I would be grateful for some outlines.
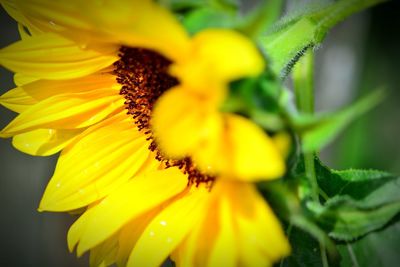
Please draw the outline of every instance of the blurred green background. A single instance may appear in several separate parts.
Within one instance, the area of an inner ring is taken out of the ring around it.
[[[356,15],[335,27],[321,46],[316,52],[316,107],[318,111],[331,110],[348,104],[371,91],[383,87],[387,89],[387,96],[384,102],[354,123],[332,144],[320,153],[325,163],[336,169],[349,168],[372,168],[386,170],[400,174],[400,143],[397,139],[400,135],[400,69],[397,65],[400,61],[400,1],[391,1]],[[75,218],[67,214],[41,213],[36,211],[42,193],[55,165],[56,157],[39,158],[25,155],[13,148],[10,141],[0,139],[0,208],[2,212],[0,224],[0,266],[55,266],[59,267],[76,266],[88,266],[87,257],[78,260],[67,251],[66,238],[67,229]],[[386,229],[372,234],[351,246],[359,261],[359,266],[398,266],[400,261],[398,250],[400,246],[400,224],[398,223]],[[15,22],[1,9],[0,16],[0,46],[3,47],[19,39]],[[12,74],[1,68],[0,73],[1,94],[13,87]],[[13,113],[1,107],[0,127],[4,126],[14,117]],[[343,245],[341,249],[343,257],[343,266],[351,266],[347,246]],[[300,1],[288,1],[287,10],[297,8]]]

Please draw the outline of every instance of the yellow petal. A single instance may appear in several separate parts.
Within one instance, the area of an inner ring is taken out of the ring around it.
[[[252,184],[222,179],[215,182],[207,202],[207,212],[199,219],[194,228],[174,252],[172,256],[178,267],[179,266],[270,266],[279,259],[289,254],[290,250],[289,244],[276,217]]]
[[[224,117],[224,128],[222,133],[218,136],[214,136],[214,142],[203,144],[202,149],[196,149],[193,155],[194,159],[202,169],[236,179],[253,181],[257,180],[278,178],[284,174],[285,169],[284,160],[278,149],[267,134],[255,124],[240,116],[227,113]]]
[[[203,212],[204,202],[208,194],[208,190],[203,188],[197,188],[191,192],[188,192],[184,194],[170,205],[165,208],[162,212],[151,221],[137,242],[129,258],[127,266],[160,266],[162,263],[175,248],[198,221],[198,219]]]
[[[145,0],[123,0],[116,2],[96,2],[86,6],[93,21],[101,31],[108,34],[120,43],[131,46],[148,48],[158,52],[163,55],[175,61],[182,60],[185,58],[189,47],[189,39],[185,31],[173,14],[168,11],[153,1]]]
[[[98,48],[102,52],[84,48],[76,44],[72,41],[55,34],[49,33],[37,36],[33,36],[28,39],[22,40],[0,50],[0,64],[14,72],[19,72],[28,75],[44,79],[65,79],[81,77],[95,72],[112,64],[118,59],[117,54],[117,48],[112,46]]]
[[[175,266],[195,267],[194,258],[195,249],[191,248],[194,246],[193,235],[194,235],[193,231],[185,238],[177,248],[170,256],[171,260],[175,263]]]
[[[69,37],[76,38],[76,35],[89,35],[101,42],[107,42],[120,43],[134,47],[142,47],[154,50],[172,59],[177,60],[183,58],[189,47],[189,39],[184,29],[173,15],[165,9],[152,1],[146,0],[96,1],[80,1],[76,0],[68,1],[34,0],[26,0],[18,2],[19,7],[26,16],[35,22],[39,27],[48,31],[56,31]],[[75,36],[69,32],[72,29]]]
[[[118,94],[120,87],[115,80],[115,76],[110,74],[102,73],[98,73],[90,75],[81,78],[59,81],[44,80],[34,81],[30,83],[25,83],[22,85],[7,92],[0,97],[0,104],[16,112],[21,113],[33,105],[41,101],[53,96],[62,94],[73,93],[88,92],[86,91],[105,89],[115,89],[115,94]]]
[[[292,144],[291,136],[286,132],[280,132],[276,134],[272,137],[272,139],[273,141],[283,157],[283,158],[287,158],[290,152],[291,148],[291,142]]]
[[[35,156],[48,156],[59,152],[65,147],[79,134],[84,130],[82,129],[65,130],[43,129],[35,130],[20,134],[14,136],[12,143],[14,147],[23,152]]]
[[[161,150],[170,157],[175,158],[180,158],[189,155],[192,151],[198,147],[201,141],[213,135],[216,130],[221,124],[218,116],[214,116],[216,113],[207,108],[207,102],[200,99],[191,92],[190,92],[177,87],[169,90],[160,97],[155,106],[152,116],[152,125],[154,134]]]
[[[15,73],[14,76],[14,81],[15,85],[20,86],[33,82],[39,79],[39,78],[27,75],[20,73]]]
[[[178,266],[270,266],[272,263],[285,256],[291,251],[278,220],[257,191],[254,185],[225,179],[216,180],[209,194],[205,216],[199,219],[194,228],[173,254],[173,258]]]
[[[136,218],[123,227],[119,234],[119,248],[117,258],[117,266],[126,266],[130,255],[133,248],[147,226],[151,221],[160,211],[162,207],[157,207],[152,210]]]
[[[113,235],[108,239],[97,246],[90,251],[89,265],[90,267],[109,266],[115,262],[118,250],[118,235]]]
[[[285,163],[279,151],[273,142],[263,130],[248,120],[236,115],[231,115],[227,117],[228,130],[228,134],[230,134],[233,150],[233,164],[237,177],[246,177],[258,179],[268,179],[277,178],[283,175],[285,170]]]
[[[26,27],[29,29],[30,33],[35,34],[41,33],[41,30],[40,30],[36,27],[23,15],[19,9],[17,4],[12,0],[1,0],[1,4],[5,10],[13,19],[19,23],[19,25]],[[24,37],[29,37],[25,34],[20,36],[22,37],[20,38],[24,39]],[[20,31],[20,35],[22,32],[21,30],[19,26]]]
[[[290,251],[289,244],[277,219],[262,197],[260,195],[254,185],[240,182],[225,180],[218,180],[214,186],[212,192],[212,197],[224,207],[224,201],[227,210],[225,214],[230,212],[234,227],[234,235],[237,248],[237,260],[244,266],[269,266],[274,262],[283,257],[288,255]],[[227,228],[222,223],[221,228]],[[222,209],[221,213],[225,212]]]
[[[148,157],[148,144],[142,134],[138,132],[130,119],[126,120],[121,120],[116,116],[98,125],[94,128],[89,129],[78,138],[66,149],[62,153],[58,161],[55,172],[47,187],[40,204],[40,210],[63,211],[76,209],[87,205],[105,196],[113,190],[130,179],[136,174]]]
[[[36,103],[37,103],[37,101],[27,94],[19,87],[18,87],[8,91],[4,94],[0,96],[0,104],[9,109],[17,113],[21,113],[23,112]]]
[[[7,13],[16,21],[25,25],[27,24],[26,21],[27,21],[26,19],[21,13],[18,9],[16,5],[15,1],[11,0],[2,0],[1,3],[2,6]]]
[[[272,262],[274,262],[283,257],[288,255],[290,251],[290,247],[279,222],[273,212],[268,206],[263,198],[259,194],[253,185],[246,184],[240,186],[236,185],[236,196],[243,195],[247,197],[241,201],[237,201],[237,198],[234,199],[236,209],[238,212],[236,217],[238,228],[238,234],[242,241],[241,246],[243,254],[249,250],[257,251]]]
[[[218,222],[218,209],[216,206],[215,202],[211,202],[209,198],[205,203],[207,210],[203,212],[203,214],[198,220],[198,222],[188,234],[185,238],[171,255],[171,259],[174,261],[176,266],[183,266],[187,267],[194,266],[206,266],[207,260],[210,253],[210,247],[214,242],[217,235],[218,227],[217,228]]]
[[[237,245],[235,238],[235,231],[233,223],[233,215],[235,212],[235,207],[230,206],[229,200],[225,199],[222,196],[219,205],[219,215],[218,230],[214,243],[210,250],[211,250],[207,264],[207,266],[212,267],[224,266],[228,267],[230,266],[234,267],[236,265],[237,257],[238,250]]]
[[[16,6],[24,16],[37,23],[42,29],[47,31],[56,30],[63,30],[67,27],[82,29],[89,29],[93,26],[84,18],[88,15],[79,7],[79,1],[71,1],[31,0],[15,0]],[[87,1],[92,3],[94,1]]]
[[[30,38],[31,36],[26,30],[22,24],[18,23],[18,31],[21,39],[24,40]]]
[[[106,198],[93,208],[81,216],[70,229],[68,236],[70,247],[74,246],[79,239],[79,243],[77,251],[79,255],[103,241],[119,230],[124,225],[131,220],[159,205],[180,192],[186,187],[187,179],[178,168],[170,168],[165,170],[143,174],[136,177],[116,190]]]
[[[218,29],[209,29],[200,32],[193,37],[192,42],[192,50],[191,59],[182,64],[174,64],[171,68],[171,72],[176,75],[186,88],[201,91],[207,90],[212,92],[214,89],[213,85],[218,85],[247,76],[254,76],[260,74],[264,67],[264,61],[256,46],[251,41],[244,36],[232,30]]]
[[[114,111],[123,108],[124,99],[120,95],[116,94],[116,91],[111,89],[100,89],[102,90],[92,91],[76,94],[70,94],[58,95],[51,97],[32,106],[19,115],[4,128],[0,134],[1,137],[8,137],[28,131],[41,128],[60,129],[70,129],[87,127],[102,120]]]

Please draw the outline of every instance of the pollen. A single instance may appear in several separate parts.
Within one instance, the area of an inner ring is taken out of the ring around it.
[[[121,85],[120,94],[124,96],[125,100],[125,106],[128,115],[132,116],[138,129],[146,135],[150,143],[149,150],[154,151],[156,155],[156,159],[164,163],[166,168],[177,166],[188,176],[188,184],[193,185],[206,184],[211,186],[215,178],[198,170],[190,157],[183,158],[178,160],[165,157],[158,147],[151,130],[151,118],[154,105],[157,99],[167,90],[179,84],[177,79],[168,74],[168,69],[172,62],[161,55],[148,49],[124,47],[121,47],[119,55],[120,59],[114,63],[114,72],[117,82]]]

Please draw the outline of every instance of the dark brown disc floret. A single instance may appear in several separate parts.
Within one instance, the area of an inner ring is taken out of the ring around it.
[[[207,175],[197,169],[191,158],[187,157],[183,159],[167,159],[158,148],[151,130],[151,116],[154,105],[157,99],[167,90],[177,85],[180,81],[168,74],[168,68],[172,62],[166,58],[155,52],[147,49],[137,48],[121,47],[119,55],[120,59],[114,63],[114,73],[118,82],[121,86],[120,94],[124,96],[125,100],[125,106],[127,110],[127,114],[131,116],[140,131],[147,135],[147,139],[150,141],[149,150],[156,152],[156,159],[164,163],[166,167],[178,166],[188,177],[188,183],[198,185],[201,183],[212,184],[215,178],[213,176]]]

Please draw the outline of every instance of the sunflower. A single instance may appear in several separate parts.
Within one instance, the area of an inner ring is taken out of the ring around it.
[[[170,12],[150,1],[71,1],[26,0],[22,1],[1,1],[2,5],[19,24],[21,40],[0,50],[0,64],[15,72],[16,87],[0,97],[0,104],[20,114],[1,131],[1,137],[12,137],[15,148],[32,155],[45,156],[61,152],[55,171],[44,193],[39,210],[54,211],[79,211],[83,213],[68,232],[68,243],[71,250],[77,247],[78,255],[91,250],[91,266],[101,266],[116,263],[122,266],[158,266],[169,256],[180,266],[266,266],[289,253],[289,247],[278,221],[254,186],[245,181],[277,178],[284,173],[283,159],[276,144],[259,128],[243,117],[219,112],[219,107],[226,95],[229,82],[242,77],[258,75],[262,70],[264,63],[257,50],[244,36],[229,30],[204,30],[191,39]],[[235,62],[227,61],[235,54]]]

